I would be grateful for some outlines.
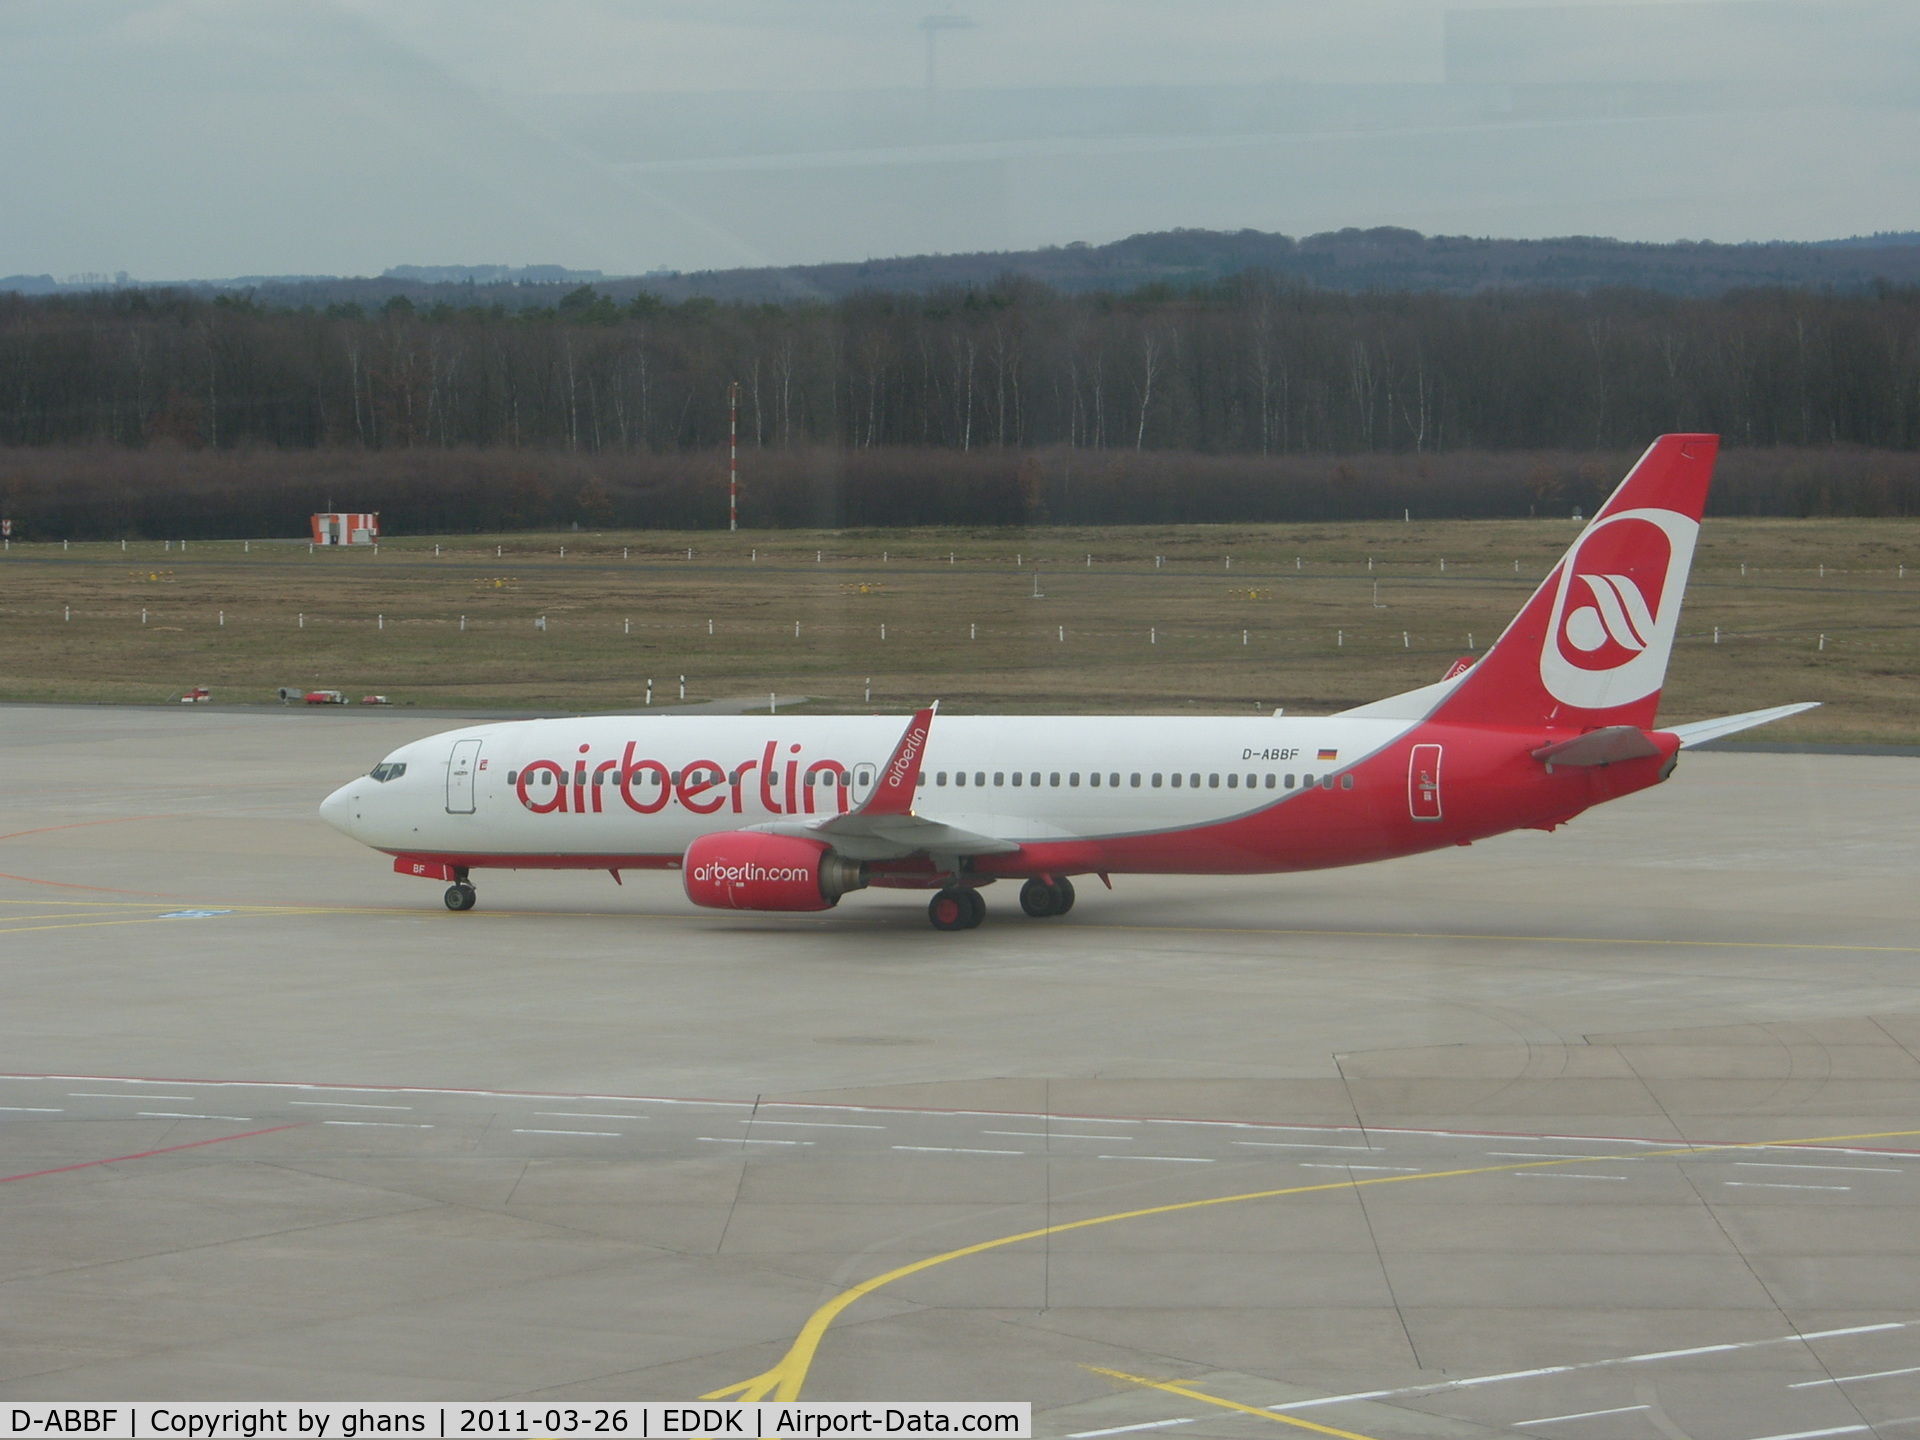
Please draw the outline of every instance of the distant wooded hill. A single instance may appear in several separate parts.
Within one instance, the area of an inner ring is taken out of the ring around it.
[[[1079,244],[1024,251],[915,256],[854,262],[614,277],[551,266],[397,266],[379,277],[255,276],[223,281],[190,281],[171,287],[206,293],[243,293],[274,306],[378,305],[399,294],[417,305],[545,307],[584,281],[621,304],[644,292],[672,301],[705,298],[749,303],[840,299],[866,291],[925,293],[947,288],[986,287],[1014,275],[1069,293],[1130,292],[1149,286],[1206,286],[1245,272],[1261,272],[1340,292],[1391,291],[1465,295],[1491,291],[1635,288],[1682,296],[1711,296],[1753,286],[1865,291],[1879,285],[1920,285],[1920,233],[1906,232],[1813,243],[1637,243],[1590,237],[1520,240],[1424,235],[1403,228],[1344,229],[1300,239],[1266,232],[1185,230],[1136,235],[1101,246]],[[0,277],[0,290],[34,295],[117,288],[105,275],[60,282],[49,275]]]

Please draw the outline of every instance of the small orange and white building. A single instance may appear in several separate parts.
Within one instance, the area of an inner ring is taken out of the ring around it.
[[[327,512],[312,514],[311,519],[312,542],[317,545],[360,545],[377,543],[379,537],[378,512]]]

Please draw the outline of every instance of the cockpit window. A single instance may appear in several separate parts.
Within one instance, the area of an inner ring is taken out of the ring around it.
[[[378,782],[383,783],[398,778],[404,774],[407,768],[404,762],[383,762],[378,764],[369,772],[371,778]]]

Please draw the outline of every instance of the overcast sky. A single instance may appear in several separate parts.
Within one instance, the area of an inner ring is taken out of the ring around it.
[[[1920,225],[1920,7],[1905,0],[1728,0],[1712,3],[1478,5],[1459,0],[384,0],[0,0],[0,273],[121,272],[148,279],[303,273],[376,273],[393,264],[558,264],[618,273],[1091,241],[1180,226],[1314,232],[1353,224],[1492,235],[1605,234],[1638,239],[1811,239]]]

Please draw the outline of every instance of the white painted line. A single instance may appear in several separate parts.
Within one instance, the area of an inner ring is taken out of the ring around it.
[[[1796,1184],[1780,1182],[1751,1182],[1723,1181],[1723,1185],[1736,1188],[1778,1188],[1809,1191],[1842,1192],[1851,1191],[1851,1186],[1831,1186]]]
[[[1872,1167],[1841,1165],[1792,1163],[1788,1162],[1735,1162],[1737,1166],[1748,1168],[1782,1168],[1819,1171],[1859,1173],[1884,1173],[1905,1174],[1905,1170],[1895,1167]]]
[[[1513,1422],[1515,1427],[1551,1424],[1569,1421],[1650,1410],[1650,1404],[1639,1404],[1624,1407],[1533,1419]]]
[[[413,1110],[413,1106],[354,1102],[319,1102],[294,1100],[287,1102],[290,1106],[298,1106],[320,1108],[352,1108],[406,1111]]]
[[[1348,1171],[1375,1171],[1401,1173],[1420,1173],[1421,1167],[1397,1167],[1334,1163],[1300,1162],[1300,1168],[1315,1168]]]
[[[1548,1178],[1616,1181],[1625,1182],[1629,1177],[1596,1174],[1580,1172],[1529,1172],[1513,1171],[1512,1178]]]
[[[1546,1152],[1483,1152],[1491,1157],[1502,1158],[1528,1158],[1576,1160],[1598,1158],[1617,1158],[1615,1157],[1602,1157],[1585,1154],[1573,1154]]]
[[[130,1092],[110,1093],[88,1092],[68,1092],[68,1098],[108,1098],[120,1100],[132,1098],[151,1100],[166,1100],[189,1101],[197,1100],[197,1096],[147,1093],[137,1095]]]
[[[1021,1150],[978,1149],[955,1147],[942,1147],[895,1145],[890,1148],[895,1150],[922,1153],[953,1153],[983,1155],[1014,1156],[1023,1155],[1028,1152]]]
[[[1060,1132],[1038,1132],[983,1130],[982,1135],[1029,1138],[1090,1140],[1111,1142],[1118,1141],[1129,1143],[1135,1138],[1115,1135],[1085,1135]]]
[[[177,1118],[201,1120],[230,1121],[245,1123],[252,1123],[251,1118],[227,1115],[192,1114],[174,1112],[136,1112],[140,1118]]]
[[[698,1136],[697,1139],[703,1142],[744,1145],[810,1146],[816,1142],[803,1140],[759,1139],[743,1137],[716,1137]]]
[[[1851,1383],[1858,1381],[1920,1373],[1920,1366],[1847,1376],[1831,1377],[1789,1384],[1787,1388],[1807,1388],[1828,1385]]]
[[[586,1136],[608,1138],[620,1138],[624,1132],[593,1132],[576,1130],[516,1128],[511,1133],[526,1134],[571,1136]]]
[[[1205,1157],[1181,1157],[1138,1155],[1101,1155],[1096,1158],[1103,1160],[1124,1160],[1157,1161],[1180,1163],[1216,1163],[1214,1159]]]
[[[1261,1148],[1280,1148],[1322,1150],[1353,1151],[1361,1153],[1384,1153],[1383,1147],[1324,1144],[1304,1142],[1265,1142],[1236,1140],[1229,1143],[1238,1146],[1245,1146]]]
[[[1196,1422],[1197,1417],[1182,1418],[1082,1432],[1071,1432],[1064,1440],[1094,1440],[1099,1437],[1172,1427]]]
[[[1777,1337],[1607,1358],[1393,1389],[1361,1392],[1272,1405],[1266,1408],[1281,1412],[1388,1397],[1435,1393],[1446,1390],[1572,1373],[1627,1364],[1655,1362],[1704,1355],[1876,1333],[1911,1328],[1915,1322],[1882,1322],[1874,1324]]]
[[[737,1122],[746,1125],[753,1125],[810,1128],[831,1128],[869,1130],[883,1130],[889,1127],[881,1125],[840,1122],[802,1122],[769,1120],[757,1118],[745,1118]]]
[[[534,1112],[536,1118],[612,1118],[643,1121],[650,1117],[596,1112]]]
[[[11,1106],[0,1106],[0,1112],[19,1113],[64,1113],[63,1109],[56,1107],[33,1107]]]
[[[432,1125],[415,1122],[389,1122],[327,1119],[322,1121],[322,1125],[337,1126],[383,1128],[414,1128],[421,1129],[436,1128]]]
[[[1815,1430],[1787,1433],[1758,1438],[1758,1440],[1821,1440],[1826,1437],[1869,1432],[1870,1427],[1863,1423]],[[1896,1421],[1883,1423],[1901,1423]]]

